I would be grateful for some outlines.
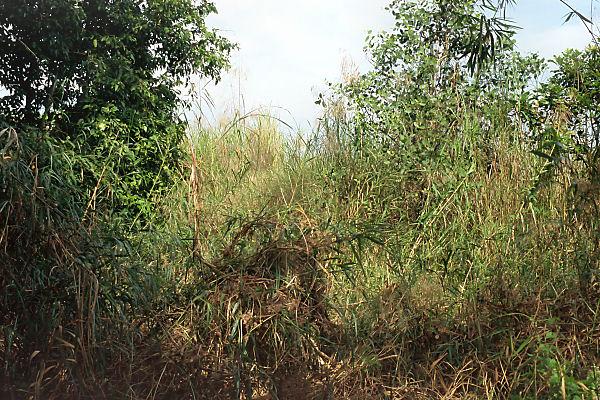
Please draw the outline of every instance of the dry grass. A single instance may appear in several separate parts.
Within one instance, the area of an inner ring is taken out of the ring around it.
[[[69,290],[61,296],[40,297],[61,299],[46,311],[55,322],[42,339],[11,341],[10,322],[22,317],[5,315],[0,343],[3,392],[5,398],[254,399],[411,399],[598,398],[598,380],[591,375],[600,363],[598,258],[594,207],[580,207],[584,192],[595,199],[594,190],[573,189],[568,174],[539,189],[535,202],[525,201],[543,166],[525,147],[500,134],[492,153],[457,145],[451,152],[451,167],[439,166],[414,178],[403,175],[376,154],[361,159],[346,153],[344,141],[328,142],[331,149],[292,146],[271,121],[261,119],[226,124],[220,130],[196,133],[185,147],[190,152],[188,168],[172,194],[156,205],[167,221],[161,230],[140,232],[122,242],[114,241],[95,252],[97,259],[82,258],[81,240],[61,241],[65,232],[57,232],[48,248],[62,248],[60,269],[50,269],[48,274],[64,273]],[[31,313],[41,303],[29,292]]]

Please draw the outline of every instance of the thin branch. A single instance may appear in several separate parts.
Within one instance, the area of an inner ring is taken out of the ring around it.
[[[571,10],[571,12],[578,16],[581,20],[583,24],[592,37],[593,41],[597,43],[598,39],[598,38],[591,27],[592,24],[593,26],[593,22],[578,11],[565,0],[559,0],[560,2]]]

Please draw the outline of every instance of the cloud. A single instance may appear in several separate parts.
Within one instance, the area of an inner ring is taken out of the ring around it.
[[[384,9],[387,0],[360,1],[356,0],[312,0],[294,1],[260,0],[254,1],[222,0],[216,2],[219,14],[210,18],[208,23],[221,29],[221,33],[239,44],[240,48],[232,57],[233,68],[217,87],[210,87],[209,92],[216,104],[216,115],[226,111],[243,96],[246,111],[262,106],[284,107],[294,116],[295,122],[287,112],[279,115],[289,123],[296,123],[304,128],[316,118],[319,109],[314,103],[316,92],[326,89],[325,81],[339,81],[341,66],[344,59],[351,58],[364,70],[368,69],[368,62],[362,51],[368,29],[389,26],[392,19]]]
[[[583,49],[590,44],[591,38],[590,34],[582,24],[573,24],[551,27],[536,31],[531,29],[520,32],[517,36],[518,49],[525,52],[536,52],[542,56],[549,59],[569,48]]]
[[[233,54],[232,61],[233,69],[224,75],[222,82],[218,86],[209,86],[209,92],[215,103],[214,112],[216,119],[223,113],[232,111],[243,100],[245,112],[262,106],[286,108],[290,112],[274,112],[287,122],[305,129],[317,118],[319,109],[314,103],[317,93],[326,89],[325,81],[339,81],[342,62],[350,57],[362,72],[368,70],[369,64],[363,52],[364,40],[369,29],[380,30],[390,28],[394,21],[385,8],[390,0],[215,0],[219,14],[210,17],[207,22],[211,26],[219,28],[224,35],[239,44],[240,49]],[[589,41],[589,35],[583,26],[578,22],[561,25],[565,11],[558,1],[542,0],[520,0],[514,12],[516,23],[523,28],[517,36],[520,50],[539,53],[545,57],[551,57],[569,47],[583,48]],[[540,14],[540,7],[544,7],[544,18]]]

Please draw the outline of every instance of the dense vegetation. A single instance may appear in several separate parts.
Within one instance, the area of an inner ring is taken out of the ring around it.
[[[204,18],[216,9],[209,1],[171,0],[16,0],[0,3],[0,85],[6,89],[0,101],[0,398],[263,399],[503,399],[597,399],[600,395],[600,146],[600,50],[594,37],[586,51],[567,51],[551,62],[516,52],[512,28],[489,1],[460,0],[393,1],[388,8],[398,22],[391,31],[373,34],[365,42],[374,67],[368,74],[350,75],[318,99],[324,114],[312,134],[282,135],[277,119],[247,113],[217,127],[186,126],[177,115],[185,105],[179,93],[191,73],[217,79],[234,45],[205,26]]]

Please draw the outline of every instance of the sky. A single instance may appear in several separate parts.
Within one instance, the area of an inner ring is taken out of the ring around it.
[[[230,71],[224,74],[219,85],[208,84],[202,91],[205,100],[200,103],[198,115],[213,123],[224,116],[231,115],[236,109],[244,113],[258,110],[275,115],[296,129],[306,130],[314,125],[320,110],[314,103],[319,93],[327,90],[326,82],[339,82],[343,71],[353,67],[362,72],[369,71],[370,64],[363,51],[364,41],[369,30],[378,31],[390,28],[395,21],[385,9],[390,0],[213,0],[220,13],[208,17],[207,24],[240,46],[232,55]],[[517,5],[510,8],[508,14],[521,29],[517,35],[518,47],[522,52],[537,52],[548,59],[567,48],[584,48],[589,42],[589,35],[584,26],[576,19],[564,24],[564,18],[569,10],[558,0],[518,0]],[[570,4],[590,16],[590,1],[595,5],[595,17],[600,21],[600,0],[569,0]]]

